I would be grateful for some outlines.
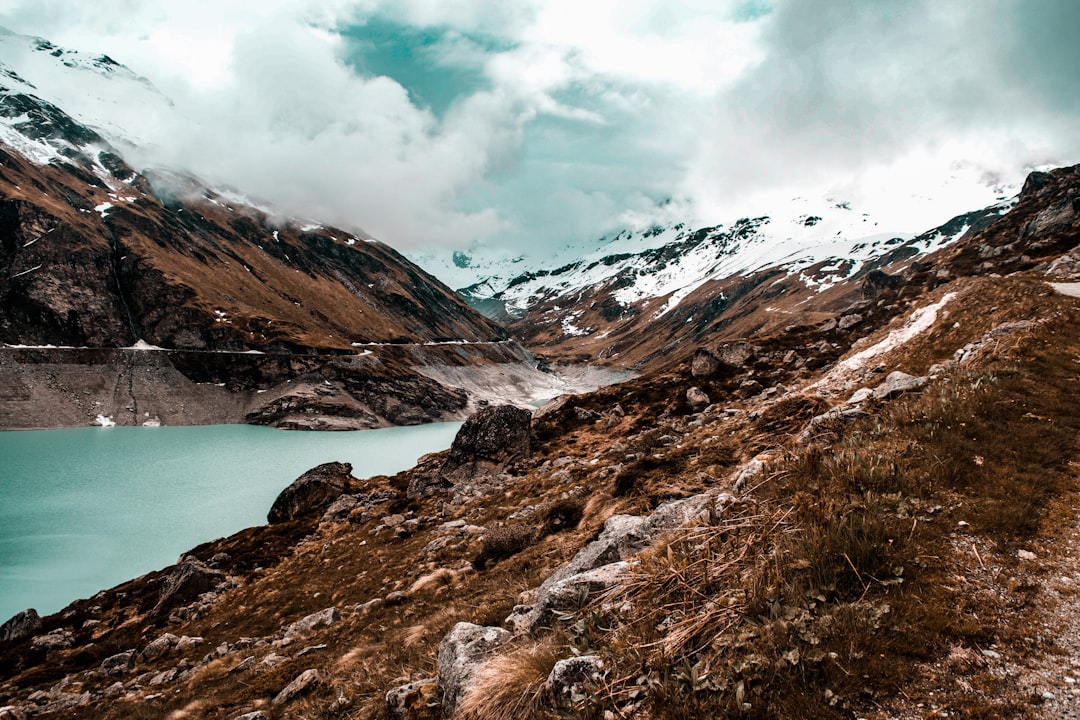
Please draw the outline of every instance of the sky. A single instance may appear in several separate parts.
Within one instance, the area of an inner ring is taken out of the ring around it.
[[[116,124],[136,128],[138,163],[183,168],[293,214],[368,233],[402,250],[439,246],[466,250],[500,248],[532,254],[620,230],[673,222],[702,224],[754,214],[779,198],[817,192],[851,201],[916,196],[950,173],[987,185],[1020,180],[1030,167],[1080,162],[1080,4],[1072,0],[287,0],[0,0],[0,25],[82,51],[107,54],[151,81],[172,103],[164,114],[133,103],[112,108]],[[970,208],[940,203],[941,220]],[[906,208],[896,201],[897,224],[904,224]]]

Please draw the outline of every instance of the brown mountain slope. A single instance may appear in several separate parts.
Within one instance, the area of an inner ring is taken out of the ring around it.
[[[0,154],[0,298],[0,340],[12,344],[47,344],[104,347],[132,345],[138,339],[164,347],[183,349],[352,351],[351,342],[500,341],[506,333],[468,309],[458,297],[388,247],[330,228],[301,229],[295,222],[278,223],[263,212],[226,199],[195,184],[184,189],[184,197],[177,199],[178,178],[158,173],[151,175],[159,190],[118,160],[113,163],[114,177],[102,179],[75,165],[37,165],[9,151]]]
[[[0,700],[27,717],[203,717],[440,718],[584,717],[589,718],[785,717],[1062,717],[1078,709],[1067,674],[1080,657],[1056,640],[1058,628],[1071,628],[1080,568],[1074,555],[1080,418],[1072,401],[1080,371],[1080,303],[1049,286],[1046,271],[1065,269],[1080,238],[1073,220],[1047,224],[1017,247],[1029,260],[1001,252],[987,268],[967,260],[1017,239],[1017,229],[1051,209],[1061,218],[1077,175],[1072,170],[1051,174],[1053,190],[1026,195],[1014,215],[914,267],[875,320],[812,340],[812,322],[757,337],[749,354],[709,343],[717,362],[691,361],[688,347],[659,372],[553,405],[533,418],[527,447],[511,414],[448,453],[430,456],[411,472],[365,480],[331,511],[247,531],[195,549],[191,561],[104,592],[26,629],[0,651]],[[1057,249],[1035,254],[1049,237]],[[1028,267],[1006,277],[995,270]]]

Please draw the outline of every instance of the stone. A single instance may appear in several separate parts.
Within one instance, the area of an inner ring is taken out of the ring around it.
[[[284,705],[313,690],[317,687],[320,681],[320,677],[317,669],[308,669],[303,672],[276,695],[272,701],[272,705]]]
[[[863,316],[856,313],[846,315],[842,316],[839,320],[838,326],[840,330],[846,330],[862,322],[863,320]]]
[[[262,711],[253,711],[233,718],[232,720],[270,720],[270,716],[266,713]]]
[[[64,629],[57,629],[45,635],[36,637],[33,639],[31,644],[34,649],[49,651],[60,649],[66,649],[72,647],[74,643],[74,636],[72,632]]]
[[[182,636],[176,644],[176,650],[179,652],[184,652],[192,648],[196,647],[204,642],[203,637]]]
[[[135,650],[129,650],[124,652],[116,654],[105,659],[101,665],[101,670],[108,676],[113,676],[125,674],[131,670],[135,664]]]
[[[163,580],[159,600],[152,612],[158,614],[190,604],[201,594],[213,591],[225,581],[225,575],[220,571],[212,568],[191,556],[184,556],[181,561]]]
[[[275,500],[267,516],[268,522],[274,524],[314,514],[323,512],[359,481],[351,475],[352,467],[350,463],[330,462],[318,466],[306,472],[281,492]]]
[[[690,387],[686,393],[686,399],[688,404],[693,410],[698,411],[702,410],[711,404],[709,396],[698,387]]]
[[[290,641],[300,635],[307,633],[316,628],[322,626],[330,627],[337,623],[340,619],[340,613],[336,607],[330,607],[307,616],[291,624],[285,629],[284,638]]]
[[[438,683],[441,696],[441,710],[445,716],[452,717],[457,704],[475,673],[495,650],[509,641],[512,635],[506,630],[496,627],[485,627],[465,622],[458,622],[440,642],[438,650]]]
[[[493,471],[513,461],[528,457],[531,452],[531,435],[532,413],[528,410],[510,405],[499,405],[485,408],[475,413],[466,420],[456,435],[442,469],[443,475],[453,475],[462,471],[466,474],[481,468]]]
[[[568,706],[579,700],[584,698],[584,690],[586,685],[598,682],[602,677],[604,664],[602,659],[596,655],[583,655],[559,660],[553,667],[546,681],[546,686],[551,693],[557,705],[564,707]]]
[[[900,394],[921,388],[927,381],[928,377],[917,377],[898,371],[893,371],[887,376],[884,382],[874,389],[872,397],[876,400],[885,400]]]
[[[720,363],[716,356],[706,348],[699,348],[695,353],[691,362],[691,373],[694,378],[707,378],[717,374],[720,368]]]
[[[763,461],[755,457],[748,462],[733,475],[731,483],[732,487],[737,490],[741,488],[746,484],[759,476],[764,472],[765,468]]]
[[[358,499],[355,495],[343,494],[330,504],[321,518],[320,523],[333,522],[343,522],[348,520],[352,512],[361,505]]]
[[[1017,558],[1028,561],[1035,561],[1037,558],[1036,554],[1027,550],[1021,549],[1017,551]]]
[[[683,525],[715,510],[718,502],[730,497],[715,490],[659,505],[649,516],[614,515],[606,521],[598,538],[588,544],[569,562],[546,579],[537,590],[537,600],[534,606],[518,606],[505,622],[519,631],[536,628],[546,620],[544,616],[551,601],[544,598],[563,581],[601,567],[610,565],[609,572],[614,572],[620,562],[634,557],[660,534]]]
[[[391,720],[407,720],[415,713],[422,711],[430,705],[437,703],[438,691],[438,682],[436,678],[425,678],[396,687],[387,692],[385,697],[388,715]]]
[[[181,639],[171,633],[165,633],[146,645],[139,655],[140,659],[144,661],[151,661],[163,655],[177,646]]]
[[[733,342],[722,345],[715,351],[714,355],[721,364],[727,366],[732,369],[739,370],[743,369],[756,354],[758,349],[749,343],[745,342]]]
[[[42,621],[35,609],[29,608],[16,614],[0,626],[0,642],[15,642],[32,636],[42,628]]]
[[[0,720],[26,720],[26,714],[21,708],[14,706],[5,706],[0,708]]]
[[[851,395],[847,402],[848,405],[856,405],[861,404],[871,399],[873,396],[874,391],[870,388],[861,388]]]
[[[580,607],[588,596],[605,590],[617,583],[631,565],[625,561],[619,561],[561,579],[556,583],[538,588],[536,600],[534,605],[517,608],[505,621],[518,632],[530,632],[538,628],[547,626],[556,618],[556,612]]]

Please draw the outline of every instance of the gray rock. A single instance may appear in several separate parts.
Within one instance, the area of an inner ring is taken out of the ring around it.
[[[564,659],[557,662],[553,667],[547,679],[546,684],[557,705],[565,707],[579,700],[584,698],[584,690],[586,685],[598,682],[602,677],[604,664],[602,659],[596,655],[584,655]]]
[[[927,381],[928,377],[917,377],[898,371],[894,371],[887,376],[885,381],[874,389],[872,397],[876,400],[886,400],[902,393],[918,389],[922,387]]]
[[[144,661],[151,661],[163,655],[174,648],[180,642],[180,638],[171,633],[165,633],[144,647],[140,654],[140,658]]]
[[[180,638],[176,645],[176,650],[179,652],[184,652],[192,648],[196,647],[204,642],[203,637],[194,637],[185,635]]]
[[[74,636],[72,632],[64,629],[57,629],[45,635],[34,638],[31,643],[33,648],[46,651],[46,652],[59,649],[66,649],[72,647],[74,643]]]
[[[407,720],[416,711],[422,710],[432,703],[436,702],[438,691],[438,683],[436,678],[426,678],[402,685],[388,691],[385,697],[389,717],[393,720]]]
[[[531,606],[522,606],[520,612],[516,609],[505,621],[518,632],[530,632],[538,628],[549,626],[555,618],[555,612],[578,608],[591,595],[607,589],[617,583],[631,565],[626,561],[618,561],[562,579],[553,584],[538,590],[536,602]]]
[[[459,622],[440,642],[438,652],[438,682],[441,695],[442,711],[447,717],[452,716],[458,702],[464,693],[473,676],[487,658],[498,648],[510,640],[511,634],[502,628],[494,627],[484,627],[465,622]]]
[[[694,355],[691,364],[691,373],[694,378],[706,378],[714,375],[720,370],[720,362],[707,348],[699,348]]]
[[[839,320],[838,326],[840,330],[845,330],[858,324],[863,321],[863,317],[856,313],[846,315],[842,316]]]
[[[452,475],[462,469],[467,473],[478,466],[501,467],[510,462],[527,457],[531,451],[531,431],[532,415],[529,410],[509,405],[486,407],[468,418],[457,433],[442,468],[443,474]]]
[[[29,608],[16,614],[0,626],[0,642],[9,641],[13,642],[32,636],[42,628],[42,621],[35,609]]]
[[[330,607],[315,613],[313,613],[289,625],[284,632],[284,638],[289,641],[314,629],[321,626],[332,626],[340,620],[340,613],[336,607]]]
[[[686,400],[690,407],[696,411],[700,411],[706,407],[711,403],[709,396],[698,387],[690,387],[686,393]]]
[[[184,556],[181,561],[163,580],[159,600],[152,612],[158,614],[189,604],[201,594],[212,591],[225,581],[225,575],[220,571],[212,568],[190,556]]]
[[[737,490],[741,488],[746,484],[761,475],[764,471],[765,467],[763,462],[759,458],[754,458],[747,463],[734,473],[731,483],[732,487]]]
[[[727,366],[732,369],[740,370],[744,368],[751,359],[756,355],[758,348],[746,342],[732,342],[720,346],[715,352],[715,356],[720,363]]]
[[[352,467],[349,463],[332,462],[320,465],[306,472],[281,492],[274,502],[267,516],[268,522],[272,524],[283,522],[304,516],[322,512],[358,481],[351,475]]]
[[[318,685],[320,681],[320,677],[317,669],[308,669],[303,672],[277,694],[272,701],[272,705],[282,705],[290,702],[302,695],[314,690]]]
[[[125,674],[133,668],[135,663],[135,650],[130,650],[108,657],[102,662],[101,669],[108,676],[113,676]]]
[[[334,501],[325,511],[320,521],[321,523],[330,522],[343,522],[347,520],[354,509],[362,506],[356,496],[347,494],[343,494]]]
[[[873,397],[874,390],[870,388],[861,388],[851,395],[847,402],[848,405],[857,405],[865,402]]]
[[[253,711],[233,718],[233,720],[270,720],[270,716],[266,713],[262,711]]]
[[[604,566],[618,567],[619,561],[631,559],[648,546],[651,541],[664,532],[681,526],[712,511],[720,499],[727,498],[716,490],[667,503],[658,507],[648,516],[614,515],[606,521],[599,537],[585,546],[573,559],[546,579],[537,590],[537,603],[531,607],[523,606],[516,609],[505,621],[519,631],[535,628],[547,621],[551,605],[559,600],[547,597],[552,591],[562,593],[567,590],[559,585],[566,580]]]
[[[0,720],[26,720],[26,714],[21,708],[14,706],[5,706],[0,708]]]
[[[857,407],[836,407],[827,411],[812,418],[808,424],[806,430],[803,435],[825,424],[840,423],[847,424],[862,418],[869,417],[869,413]]]

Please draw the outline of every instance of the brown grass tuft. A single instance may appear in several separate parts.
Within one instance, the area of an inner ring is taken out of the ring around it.
[[[485,569],[488,563],[508,558],[530,547],[536,539],[536,532],[533,527],[522,524],[499,526],[491,529],[483,537],[481,550],[473,562],[473,567],[479,570]]]
[[[546,681],[553,667],[565,654],[553,640],[547,639],[536,644],[523,647],[496,656],[484,665],[474,677],[466,693],[458,704],[459,717],[463,720],[524,720],[553,717],[553,713],[546,709],[550,703]]]

